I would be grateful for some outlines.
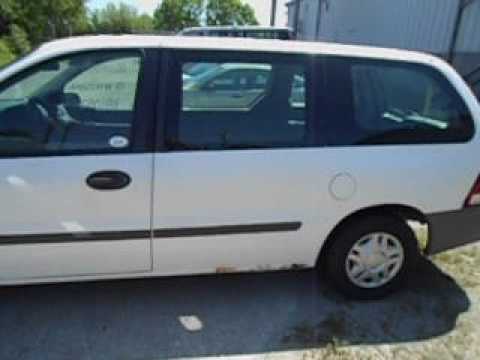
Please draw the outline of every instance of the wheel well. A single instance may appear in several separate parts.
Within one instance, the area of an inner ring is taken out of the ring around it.
[[[413,207],[402,205],[380,205],[361,209],[347,216],[339,222],[329,234],[326,239],[321,249],[317,259],[317,266],[321,264],[323,258],[327,252],[337,234],[344,228],[349,226],[352,223],[360,218],[370,216],[378,215],[395,217],[406,222],[409,221],[414,221],[424,225],[428,225],[426,217],[421,211]],[[420,249],[425,249],[428,242],[428,235],[423,242],[417,237]]]

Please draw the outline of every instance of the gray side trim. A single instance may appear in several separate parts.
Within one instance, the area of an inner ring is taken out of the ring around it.
[[[444,251],[475,242],[480,240],[480,207],[472,207],[456,211],[446,212],[427,215],[427,219],[429,226],[430,238],[426,250],[426,254],[431,255]]]
[[[148,230],[141,230],[137,231],[98,232],[82,233],[41,234],[15,235],[0,235],[0,245],[42,244],[65,243],[130,240],[139,239],[151,239],[152,232]],[[187,237],[200,236],[231,235],[236,234],[245,234],[267,232],[279,232],[296,231],[302,226],[301,222],[283,222],[279,223],[254,224],[242,225],[235,225],[203,227],[164,229],[153,230],[153,238]]]
[[[116,232],[93,232],[71,233],[47,234],[10,235],[0,235],[0,246],[7,245],[34,244],[68,243],[85,242],[113,241],[139,239],[148,239],[151,235],[151,231],[120,231]]]
[[[258,224],[242,225],[233,225],[209,227],[186,228],[154,230],[154,238],[177,237],[202,236],[215,235],[243,234],[252,233],[297,231],[301,226],[301,222],[285,222],[281,223]]]

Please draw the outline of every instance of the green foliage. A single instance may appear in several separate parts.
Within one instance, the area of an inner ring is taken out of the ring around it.
[[[184,28],[188,27],[199,26],[202,13],[202,0],[164,0],[154,13],[154,26],[156,30],[163,31],[172,31],[177,32]]]
[[[87,0],[0,0],[0,51],[1,61],[5,62],[16,56],[24,54],[34,47],[45,41],[60,37],[85,33],[150,33],[155,29],[161,31],[172,31],[176,32],[186,27],[200,26],[203,15],[203,0],[163,0],[155,11],[153,18],[145,14],[139,14],[135,8],[122,3],[117,6],[111,2],[104,9],[95,11],[88,16],[86,5]],[[253,10],[249,5],[243,4],[241,0],[209,0],[206,15],[207,25],[251,25],[258,24]]]
[[[2,56],[2,61],[12,56],[18,56],[29,52],[32,46],[36,46],[43,42],[54,38],[88,32],[89,30],[89,25],[85,3],[85,0],[0,0],[0,35],[2,42],[1,48]]]
[[[15,54],[22,55],[27,53],[31,50],[31,46],[27,34],[22,28],[15,24],[11,24],[9,28],[10,30],[10,34],[7,38],[9,44],[11,48]]]
[[[15,0],[2,0],[0,3],[0,36],[3,36],[9,34],[9,27],[13,22],[16,16],[16,12],[18,9],[18,3],[15,2]]]
[[[17,56],[25,53],[30,50],[30,44],[28,40],[26,32],[20,27],[14,23],[17,19],[17,15],[19,10],[19,5],[17,1],[13,0],[2,0],[0,3],[0,67],[14,60]]]
[[[107,33],[114,34],[127,33],[150,32],[153,30],[153,21],[151,17],[145,14],[140,16],[135,8],[121,2],[118,6],[110,2],[104,9],[98,10],[93,12],[91,18],[92,30],[96,33]]]
[[[143,15],[138,16],[134,24],[134,28],[135,32],[140,33],[152,33],[154,28],[153,23],[153,18],[147,14],[143,14]]]
[[[14,22],[27,32],[30,44],[37,45],[44,41],[59,37],[80,33],[88,31],[88,19],[84,0],[16,0],[17,9],[15,11],[15,15]]]
[[[0,38],[0,67],[1,67],[9,63],[15,59],[15,55],[14,54],[11,50],[8,44],[8,41],[2,38],[1,40]]]
[[[177,32],[188,27],[200,26],[203,13],[203,0],[164,0],[160,6],[155,10],[154,17],[154,28],[161,31],[172,31]],[[241,0],[209,0],[207,4],[207,25],[258,25],[253,8],[247,4],[243,4]]]
[[[255,16],[255,12],[251,6],[247,4],[243,4],[240,0],[209,0],[207,8],[207,25],[257,25],[259,24]]]

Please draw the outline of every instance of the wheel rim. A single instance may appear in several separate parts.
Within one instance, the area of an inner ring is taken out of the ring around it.
[[[398,238],[390,234],[378,232],[369,234],[363,237],[356,242],[350,250],[347,256],[345,264],[347,277],[356,285],[363,288],[377,288],[390,282],[398,273],[402,267],[404,260],[404,252],[403,247]]]

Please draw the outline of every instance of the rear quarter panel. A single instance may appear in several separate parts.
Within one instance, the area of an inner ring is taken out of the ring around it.
[[[326,238],[341,221],[350,215],[364,209],[382,205],[403,205],[412,207],[427,215],[437,213],[461,209],[467,195],[480,172],[480,161],[478,157],[479,137],[480,106],[474,94],[458,73],[448,64],[442,60],[432,56],[425,56],[421,61],[416,55],[414,59],[405,58],[404,60],[418,62],[433,67],[447,78],[464,100],[471,113],[475,126],[475,134],[469,142],[457,144],[364,146],[358,147],[337,147],[318,149],[313,163],[322,168],[319,178],[332,179],[338,174],[347,174],[353,178],[355,183],[355,194],[346,200],[333,199],[331,192],[326,193],[326,199],[319,199],[318,212],[320,219],[317,225],[317,231],[322,234],[321,248]],[[326,209],[324,204],[330,204]]]

